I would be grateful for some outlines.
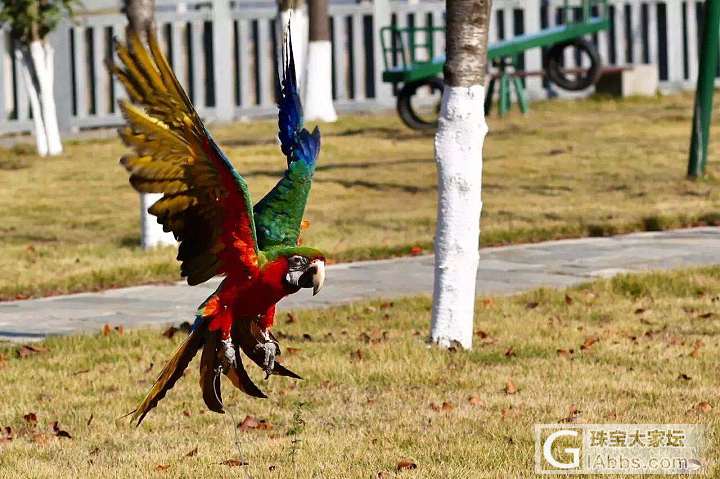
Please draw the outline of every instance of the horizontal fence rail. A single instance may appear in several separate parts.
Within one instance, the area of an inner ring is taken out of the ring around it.
[[[179,78],[201,115],[211,120],[229,120],[273,113],[277,84],[277,65],[276,56],[279,33],[274,2],[213,0],[180,2],[159,0],[156,17],[161,44]],[[112,57],[112,38],[124,38],[126,20],[116,0],[85,1],[89,12],[61,25],[50,37],[55,50],[55,93],[60,124],[64,132],[85,128],[116,126],[122,122],[116,102],[125,95],[119,84],[108,75],[104,62]],[[675,0],[653,1],[611,1],[609,8],[611,28],[592,37],[607,65],[657,64],[661,88],[671,90],[692,87],[698,69],[698,49],[704,2]],[[392,87],[381,82],[382,58],[378,30],[385,25],[410,26],[444,26],[444,2],[435,0],[384,2],[339,2],[330,5],[330,27],[332,46],[332,95],[339,107],[368,103],[387,105],[393,104]],[[490,43],[565,23],[562,0],[494,0]],[[0,134],[27,132],[32,130],[31,111],[11,39],[7,31],[0,31]],[[524,54],[520,64],[528,71],[542,70],[542,51],[535,49]],[[538,98],[549,95],[549,85],[539,77],[527,77],[529,95]],[[444,52],[445,40],[442,31],[435,31],[433,41],[437,52]],[[571,14],[581,15],[577,8]]]

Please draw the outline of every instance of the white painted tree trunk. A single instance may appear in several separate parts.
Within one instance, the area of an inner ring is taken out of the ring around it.
[[[30,52],[37,74],[40,93],[40,101],[42,109],[42,117],[45,128],[49,155],[57,155],[61,154],[63,149],[59,132],[55,101],[53,89],[54,75],[54,50],[49,42],[44,40],[37,40],[30,43]]]
[[[438,210],[435,240],[435,276],[431,332],[431,340],[444,348],[458,344],[469,349],[472,345],[476,278],[479,258],[479,237],[481,208],[482,148],[488,128],[484,117],[484,85],[450,86],[446,85],[443,96],[438,129],[435,140],[435,151],[438,170]]]
[[[58,125],[53,89],[54,75],[54,51],[51,45],[46,40],[34,40],[30,44],[20,47],[15,53],[21,64],[21,73],[30,101],[34,124],[37,149],[39,156],[56,155],[62,153],[62,145]]]
[[[150,249],[160,246],[175,245],[176,241],[172,233],[164,232],[162,225],[158,223],[156,217],[146,211],[157,201],[162,197],[162,193],[142,193],[140,197],[141,231],[141,242],[143,249]]]
[[[30,103],[31,110],[33,118],[37,153],[41,156],[48,156],[48,145],[44,122],[42,116],[42,111],[38,89],[34,80],[33,67],[29,55],[24,54],[22,50],[19,49],[15,51],[16,58],[21,66],[20,70]]]
[[[296,80],[301,93],[305,80],[305,60],[307,55],[308,45],[309,25],[307,4],[303,3],[300,7],[288,10],[281,10],[278,19],[279,23],[276,27],[279,37],[277,41],[278,48],[282,48],[283,42],[283,36],[287,29],[290,21],[291,37],[296,68]],[[282,62],[282,56],[279,51],[277,57],[279,62]],[[280,64],[277,71],[282,72],[282,64]]]
[[[334,108],[332,94],[332,73],[331,69],[332,61],[331,41],[310,41],[308,48],[307,67],[305,89],[305,97],[303,103],[304,116],[306,120],[318,120],[332,123],[338,119]]]

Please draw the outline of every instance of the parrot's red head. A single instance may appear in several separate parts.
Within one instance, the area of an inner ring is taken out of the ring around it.
[[[289,294],[295,293],[302,288],[313,288],[313,296],[322,288],[325,278],[325,255],[321,252],[313,248],[305,247],[294,247],[290,248],[283,248],[275,251],[276,255],[275,263],[280,263],[284,265],[283,277],[282,281]]]

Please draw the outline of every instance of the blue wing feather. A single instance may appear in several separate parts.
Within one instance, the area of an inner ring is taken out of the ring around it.
[[[278,103],[279,113],[278,117],[279,137],[282,151],[288,159],[289,163],[293,152],[297,145],[296,137],[303,127],[303,115],[298,88],[294,57],[289,30],[284,43],[283,54],[283,66],[280,97]]]
[[[288,167],[283,176],[275,186],[254,208],[254,216],[258,245],[263,250],[276,246],[296,246],[300,231],[300,227],[311,186],[316,161],[320,147],[320,133],[316,127],[312,133],[303,127],[303,115],[297,83],[293,51],[288,27],[283,49],[283,64],[280,97],[278,101],[278,116],[279,138],[282,152],[286,156]]]

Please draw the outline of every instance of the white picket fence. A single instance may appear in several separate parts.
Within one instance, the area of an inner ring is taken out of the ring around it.
[[[273,113],[276,87],[276,46],[275,7],[268,4],[223,0],[184,1],[182,9],[173,8],[178,2],[160,1],[156,18],[162,41],[173,67],[202,115],[212,120],[227,120]],[[392,89],[381,81],[382,63],[378,29],[393,22],[401,26],[444,26],[444,2],[435,0],[376,1],[359,3],[333,3],[330,8],[333,55],[333,95],[340,110],[349,106],[389,105],[393,103]],[[611,65],[658,64],[661,86],[666,89],[688,88],[697,74],[698,26],[704,2],[674,0],[656,1],[614,1],[610,4],[613,29],[594,38],[605,61]],[[122,88],[109,77],[103,62],[111,53],[111,38],[124,36],[125,20],[121,13],[110,9],[110,13],[88,14],[63,24],[51,37],[56,50],[55,87],[61,126],[65,132],[82,128],[114,126],[121,122],[115,101],[123,95]],[[559,13],[562,0],[494,0],[491,42],[562,23]],[[27,97],[12,51],[11,41],[6,32],[0,35],[0,134],[31,131],[32,126]],[[541,70],[541,51],[537,49],[526,53],[524,62],[526,70]],[[533,98],[546,94],[540,78],[528,78],[528,87]],[[437,33],[436,41],[440,52],[444,49],[443,33]]]

